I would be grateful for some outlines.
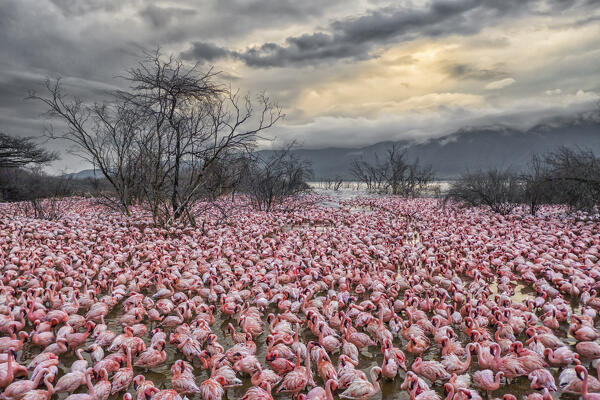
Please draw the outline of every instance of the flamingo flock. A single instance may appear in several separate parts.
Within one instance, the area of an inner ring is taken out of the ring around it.
[[[237,207],[226,220],[208,215],[201,228],[183,227],[155,228],[141,211],[127,217],[80,198],[59,222],[20,217],[14,205],[0,204],[0,398],[6,400],[131,400],[230,399],[261,400],[285,398],[313,400],[358,399],[476,400],[481,398],[543,400],[565,398],[600,399],[600,347],[598,325],[600,305],[600,223],[576,217],[554,207],[543,208],[537,217],[519,215],[499,216],[482,209],[464,209],[430,199],[358,198],[342,201],[336,208],[316,197],[315,202],[285,213],[265,213]]]

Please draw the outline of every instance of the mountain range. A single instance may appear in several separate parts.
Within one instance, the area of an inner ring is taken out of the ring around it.
[[[588,113],[569,117],[549,119],[525,130],[503,125],[481,126],[464,128],[444,136],[421,141],[409,140],[381,142],[360,148],[331,147],[320,149],[301,148],[292,150],[295,155],[311,164],[315,180],[336,178],[353,179],[350,171],[353,160],[362,159],[368,162],[373,162],[377,155],[383,156],[388,148],[394,143],[406,152],[406,156],[409,161],[417,160],[424,165],[431,165],[438,179],[453,179],[463,172],[491,168],[522,170],[526,167],[533,154],[542,154],[564,146],[591,150],[600,157],[600,113]],[[85,178],[94,176],[94,170],[84,170],[71,175],[75,178]],[[273,151],[265,150],[266,155]]]
[[[404,150],[409,161],[417,160],[424,165],[431,165],[438,179],[453,179],[468,170],[473,171],[490,168],[521,170],[525,169],[533,154],[543,154],[563,146],[592,150],[596,155],[600,157],[600,119],[598,115],[581,115],[565,119],[547,120],[526,130],[522,130],[502,125],[485,126],[465,128],[444,136],[423,141],[411,141],[383,142],[357,149],[334,147],[322,149],[294,149],[295,154],[311,164],[315,179],[324,179],[337,177],[351,178],[350,168],[353,161],[358,158],[370,162],[375,160],[376,154],[383,156],[388,148],[394,143]]]

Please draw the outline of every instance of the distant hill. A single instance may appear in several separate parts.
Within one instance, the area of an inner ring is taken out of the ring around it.
[[[101,172],[102,171],[91,169],[86,169],[78,172],[66,174],[63,176],[69,177],[75,179],[82,179],[80,180],[91,178],[102,178],[103,176]]]
[[[578,147],[591,150],[600,156],[600,119],[596,117],[580,116],[574,118],[550,120],[524,131],[501,125],[471,128],[465,128],[448,135],[423,142],[407,141],[395,142],[407,151],[407,156],[410,160],[419,159],[421,163],[432,165],[437,177],[441,179],[455,178],[464,171],[491,168],[511,168],[518,170],[525,168],[532,154],[548,152],[561,146]],[[349,171],[353,159],[362,158],[367,161],[373,161],[376,153],[383,155],[393,142],[383,142],[357,149],[344,148],[308,149],[299,149],[294,151],[298,156],[312,164],[315,179],[339,177],[351,178]]]
[[[518,170],[525,168],[533,153],[544,153],[562,146],[577,147],[591,150],[600,156],[600,116],[596,114],[583,114],[572,117],[549,119],[525,131],[502,125],[464,128],[448,135],[420,142],[407,140],[395,142],[408,152],[407,156],[411,161],[418,158],[422,164],[432,165],[438,179],[452,179],[467,169],[474,170],[490,168],[511,168]],[[351,148],[333,147],[321,149],[298,149],[292,150],[296,155],[312,164],[315,179],[341,177],[351,179],[350,167],[353,160],[359,158],[369,161],[374,161],[376,153],[382,155],[394,142],[382,142],[360,148]],[[83,179],[94,176],[94,170],[90,169],[71,174],[74,178]],[[272,151],[263,151],[265,155]],[[101,176],[98,170],[96,176]]]

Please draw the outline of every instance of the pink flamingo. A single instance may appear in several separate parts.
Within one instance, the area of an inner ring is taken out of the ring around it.
[[[281,385],[276,392],[290,392],[295,396],[307,386],[312,379],[310,367],[310,357],[307,353],[306,360],[306,367],[301,366],[301,353],[297,352],[295,368],[287,374],[285,376],[282,381]],[[310,352],[310,346],[307,351]]]
[[[91,382],[91,377],[90,377],[93,371],[92,367],[86,371],[85,375],[85,379],[88,390],[88,393],[84,393],[72,394],[70,395],[65,399],[70,400],[95,400],[94,393],[94,387]]]
[[[314,388],[309,391],[307,395],[301,394],[297,399],[316,400],[333,400],[333,391],[337,389],[337,384],[335,379],[326,380],[325,389],[319,386]]]
[[[596,359],[600,358],[600,344],[595,342],[587,341],[582,342],[578,342],[576,345],[576,350],[583,358],[590,359]]]
[[[9,400],[19,400],[29,391],[36,389],[39,385],[42,380],[45,376],[48,370],[46,368],[43,373],[36,376],[34,380],[19,380],[12,383],[5,389],[2,395],[4,399]]]
[[[340,394],[340,398],[343,398],[357,400],[365,400],[369,399],[378,393],[380,390],[379,380],[381,376],[381,368],[376,366],[371,368],[370,372],[371,382],[362,379],[353,381],[348,388],[344,392]]]
[[[588,379],[589,377],[587,369],[583,366],[579,365],[575,367],[577,375],[583,382],[582,387],[581,396],[583,400],[600,400],[600,393],[588,393]]]
[[[127,362],[126,366],[117,370],[113,377],[111,392],[111,396],[119,392],[128,388],[133,378],[133,371],[131,359],[131,349],[126,346]]]
[[[5,364],[0,364],[0,389],[6,387],[11,384],[16,376],[21,375],[27,375],[27,369],[15,362],[15,356],[16,352],[12,349],[9,349],[8,362]]]
[[[554,366],[563,367],[567,366],[574,362],[579,358],[579,354],[572,352],[567,346],[563,346],[553,350],[547,347],[544,351],[544,356],[546,356],[550,364]]]
[[[381,368],[382,372],[382,376],[388,379],[393,380],[396,376],[398,372],[398,365],[396,361],[390,357],[389,353],[385,352],[384,357]]]
[[[426,378],[433,382],[440,380],[448,380],[451,378],[451,374],[447,372],[442,364],[436,361],[423,361],[421,357],[417,357],[413,363],[411,367],[416,373],[422,375]]]
[[[49,400],[52,396],[54,392],[53,387],[51,382],[54,376],[47,374],[43,380],[46,387],[46,390],[33,389],[25,393],[21,398],[21,400]]]
[[[199,386],[200,392],[199,391],[200,397],[204,400],[221,400],[224,394],[223,386],[225,383],[225,378],[221,376],[217,376],[216,378],[211,377],[203,381]]]
[[[487,369],[476,371],[473,375],[473,379],[476,385],[487,392],[489,398],[491,392],[497,390],[500,386],[501,377],[505,374],[501,371],[497,372],[495,377],[493,371]]]
[[[108,373],[103,367],[100,371],[99,378],[98,382],[94,385],[93,396],[94,400],[107,400],[110,395],[112,385],[108,378]]]
[[[165,341],[161,340],[156,344],[150,347],[142,353],[136,361],[134,365],[139,367],[148,368],[152,368],[157,366],[163,363],[166,359],[167,355],[165,351]]]
[[[271,393],[271,386],[268,382],[264,383],[265,389],[261,386],[254,386],[248,389],[248,390],[244,395],[241,400],[273,400],[273,397]]]

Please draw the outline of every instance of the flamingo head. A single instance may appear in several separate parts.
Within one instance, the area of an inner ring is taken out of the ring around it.
[[[150,387],[144,390],[144,398],[147,400],[151,400],[154,394],[160,391],[158,388],[154,387]]]
[[[446,347],[447,346],[449,342],[449,338],[447,337],[443,337],[440,342],[440,343],[442,347]]]
[[[584,366],[580,365],[576,365],[578,366],[575,366],[575,371],[578,378],[583,381],[585,377],[586,372],[587,372]]]
[[[222,386],[223,386],[227,383],[226,378],[220,375],[215,378],[215,380]]]
[[[446,383],[442,386],[444,387],[444,392],[447,394],[454,392],[454,385],[451,383]]]

